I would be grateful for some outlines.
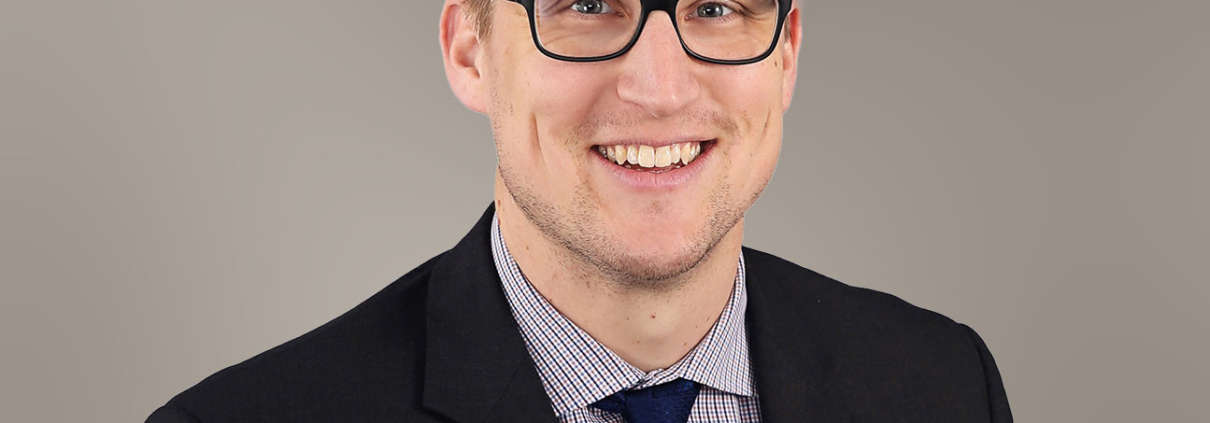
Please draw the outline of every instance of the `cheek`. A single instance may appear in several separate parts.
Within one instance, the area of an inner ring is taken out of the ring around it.
[[[742,181],[744,195],[760,190],[767,181],[776,164],[782,140],[782,83],[780,61],[770,58],[757,64],[721,68],[712,74],[711,94],[715,102],[723,107],[725,112],[734,118],[740,127],[739,138],[728,152],[731,157],[729,174],[732,180]]]
[[[736,79],[745,82],[728,85],[725,91],[719,93],[718,102],[726,107],[726,112],[735,119],[740,129],[737,139],[730,146],[728,153],[732,167],[729,172],[737,180],[754,180],[767,177],[763,174],[771,172],[776,163],[781,144],[782,124],[780,85],[765,75],[739,74]]]
[[[489,111],[501,167],[508,167],[513,174],[524,177],[529,183],[554,186],[575,185],[585,176],[588,144],[578,136],[586,122],[591,120],[594,110],[598,110],[597,103],[609,93],[608,80],[593,73],[582,64],[555,61],[538,54],[528,54],[533,45],[500,46],[492,53],[503,60],[494,61],[488,85],[492,87]]]
[[[596,117],[594,113],[609,109],[606,104],[616,88],[613,77],[604,72],[597,72],[597,65],[555,61],[543,56],[534,59],[531,65],[527,82],[530,110],[544,136],[557,136],[561,143],[577,136],[577,131]]]
[[[587,139],[592,123],[599,118],[598,114],[609,109],[605,103],[609,101],[612,87],[608,76],[596,73],[584,64],[555,61],[542,56],[528,61],[518,63],[516,77],[507,83],[514,88],[512,94],[504,99],[514,111],[513,119],[526,125],[531,134],[524,135],[540,149],[544,157],[554,158],[585,154],[592,140]]]
[[[773,107],[780,107],[780,101],[783,84],[780,60],[771,58],[755,64],[735,66],[718,66],[708,77],[716,99],[719,103],[732,110],[741,110],[745,113],[755,115],[762,114],[763,110]]]

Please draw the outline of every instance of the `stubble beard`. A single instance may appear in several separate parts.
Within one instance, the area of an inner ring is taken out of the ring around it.
[[[561,209],[538,193],[521,184],[511,168],[501,161],[500,172],[505,188],[531,224],[558,249],[559,259],[572,268],[597,274],[620,289],[665,292],[677,289],[689,280],[688,275],[711,254],[721,241],[741,221],[748,204],[731,204],[731,185],[723,181],[715,187],[708,200],[709,213],[705,222],[684,222],[698,228],[688,243],[677,251],[662,257],[645,256],[632,253],[602,224],[602,218],[593,212],[599,209],[598,198],[583,176],[575,186],[572,204]]]

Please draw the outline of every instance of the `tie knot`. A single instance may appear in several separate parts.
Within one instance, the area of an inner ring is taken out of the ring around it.
[[[685,423],[688,419],[690,411],[700,390],[700,384],[684,379],[677,379],[666,383],[642,389],[616,392],[592,405],[597,408],[622,415],[627,423]]]

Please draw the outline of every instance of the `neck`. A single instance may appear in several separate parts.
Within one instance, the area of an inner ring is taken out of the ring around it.
[[[531,222],[515,203],[497,173],[495,195],[497,218],[508,249],[527,279],[539,293],[561,313],[603,345],[634,366],[646,372],[670,367],[686,355],[703,339],[718,319],[733,291],[742,241],[742,220],[732,228],[698,265],[681,276],[683,280],[666,290],[654,291],[612,280],[573,253],[551,241]]]

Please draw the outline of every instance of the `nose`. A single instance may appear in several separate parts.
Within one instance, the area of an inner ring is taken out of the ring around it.
[[[701,89],[693,69],[699,65],[684,52],[667,12],[657,11],[650,15],[637,42],[621,59],[622,73],[618,82],[618,95],[623,101],[637,105],[647,111],[656,119],[673,115],[698,98]]]

